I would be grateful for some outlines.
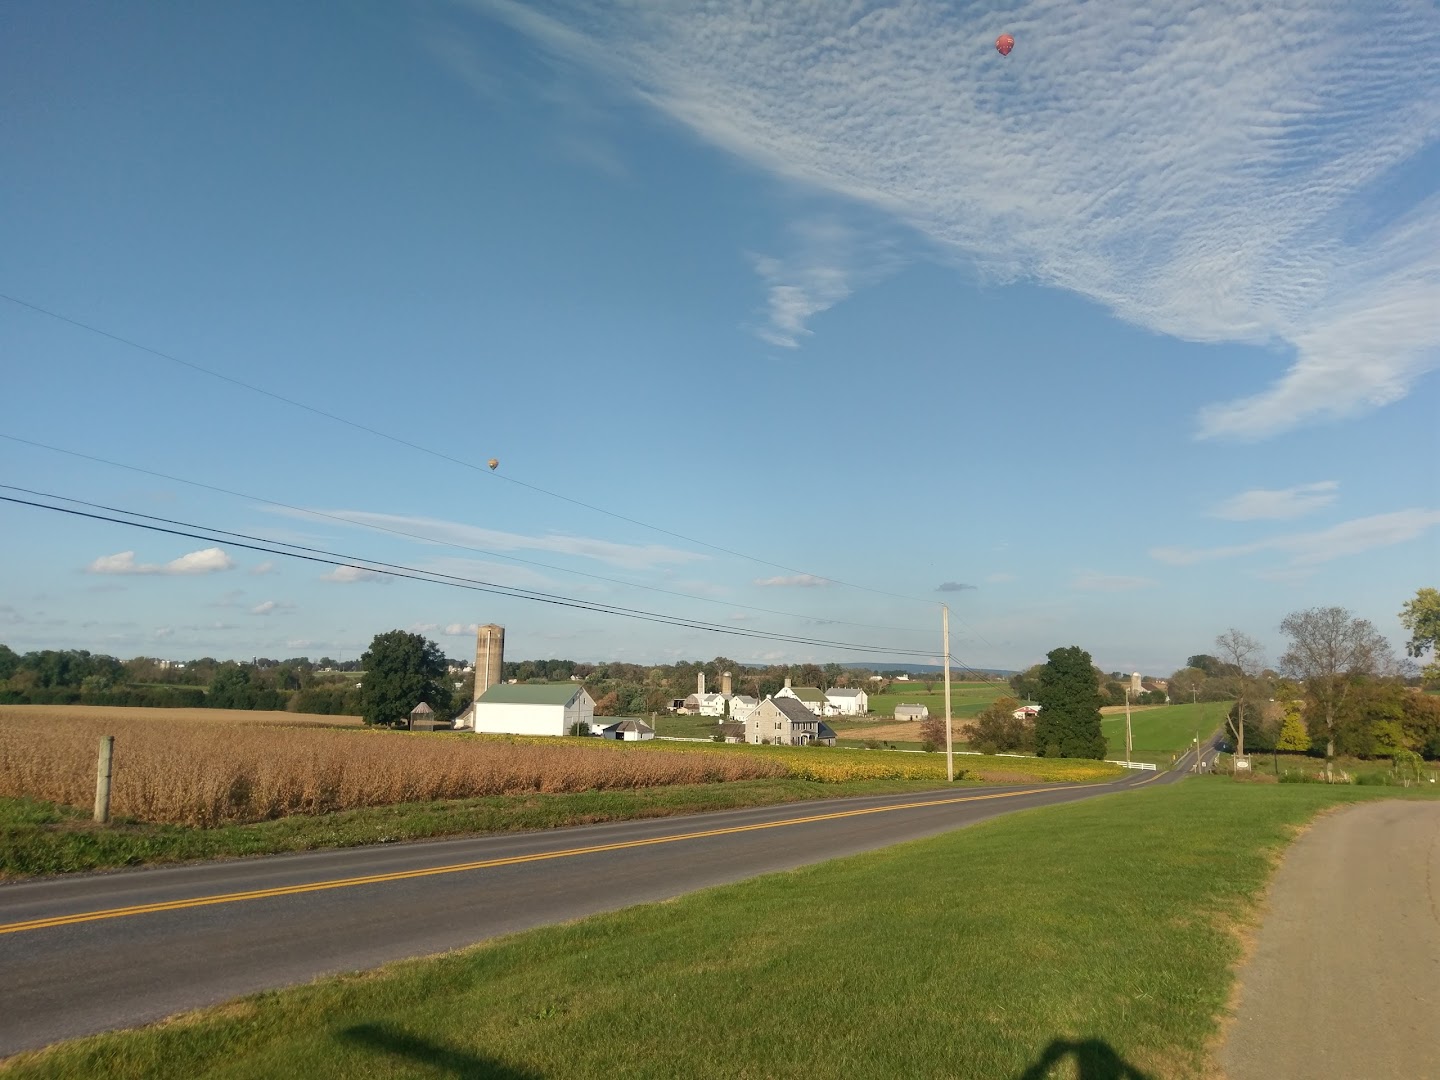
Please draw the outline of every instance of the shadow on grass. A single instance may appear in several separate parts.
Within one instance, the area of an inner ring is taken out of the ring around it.
[[[464,1080],[541,1080],[541,1074],[512,1067],[491,1059],[447,1047],[381,1024],[358,1024],[342,1030],[338,1035],[342,1040],[437,1069]]]
[[[1124,1061],[1109,1044],[1097,1039],[1070,1040],[1057,1038],[1050,1043],[1041,1056],[1020,1075],[1016,1080],[1046,1080],[1057,1065],[1070,1058],[1075,1062],[1077,1080],[1151,1080],[1150,1076]]]

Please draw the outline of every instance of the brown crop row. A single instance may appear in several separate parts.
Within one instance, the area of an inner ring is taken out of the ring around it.
[[[93,803],[98,737],[115,735],[111,813],[151,822],[212,826],[407,802],[540,792],[570,792],[780,777],[790,772],[782,761],[702,750],[667,753],[626,753],[602,746],[525,744],[461,735],[215,724],[201,720],[152,721],[123,718],[25,718],[11,714],[0,716],[0,797],[31,797],[84,808]]]

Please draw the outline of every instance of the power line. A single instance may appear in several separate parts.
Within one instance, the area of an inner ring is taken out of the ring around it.
[[[931,601],[804,571],[670,530],[494,471],[485,466],[459,458],[275,392],[122,336],[23,299],[0,293],[0,298],[37,313],[252,392],[430,456],[591,511],[674,538],[764,566],[858,590],[929,605]]]
[[[556,565],[469,545],[302,507],[204,482],[184,478],[0,432],[1,439],[145,475],[340,523],[514,562],[609,583],[726,607],[807,620],[814,616],[717,599]],[[915,627],[898,627],[829,618],[830,623],[868,629],[908,633],[929,633],[933,631]]]
[[[0,501],[139,529],[251,550],[336,567],[351,567],[378,574],[497,594],[517,599],[737,637],[857,652],[882,653],[901,656],[929,656],[929,651],[817,639],[769,631],[742,629],[649,611],[599,603],[406,566],[299,545],[259,538],[216,528],[167,519],[11,485],[0,485],[5,489],[144,519],[139,521],[2,495]],[[150,525],[147,521],[168,523]]]

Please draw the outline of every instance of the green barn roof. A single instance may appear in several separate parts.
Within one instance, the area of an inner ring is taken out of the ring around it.
[[[489,688],[479,699],[482,704],[568,705],[574,697],[584,689],[580,683],[569,682],[558,684],[498,684]]]

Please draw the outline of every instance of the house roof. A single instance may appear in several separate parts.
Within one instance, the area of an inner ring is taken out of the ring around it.
[[[904,703],[896,705],[895,710],[896,714],[925,711],[928,712],[928,706],[921,704],[915,704]]]
[[[653,729],[649,725],[642,721],[634,719],[626,719],[605,727],[604,731],[626,732],[653,733]]]
[[[853,688],[833,688],[825,692],[827,697],[858,698],[864,691]]]
[[[824,701],[824,695],[820,689],[815,687],[790,687],[791,691],[795,697],[802,701],[820,703]]]
[[[426,702],[422,701],[411,711],[412,715],[417,714],[429,714],[433,713],[433,709]]]
[[[745,734],[745,725],[737,721],[728,721],[719,725],[718,730],[723,737],[742,736]]]
[[[744,695],[733,695],[731,699],[732,706],[736,704],[747,706],[758,705],[758,699]]]
[[[817,737],[822,739],[827,738],[833,739],[838,737],[835,731],[831,728],[825,722],[821,721],[818,726]]]
[[[568,705],[585,689],[577,684],[567,682],[562,684],[498,684],[489,688],[479,699],[478,704]]]
[[[790,697],[771,697],[771,701],[787,718],[796,723],[815,723],[817,718],[802,702]]]

